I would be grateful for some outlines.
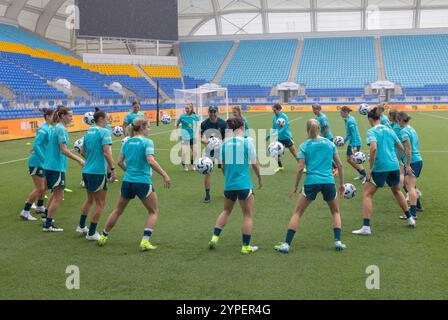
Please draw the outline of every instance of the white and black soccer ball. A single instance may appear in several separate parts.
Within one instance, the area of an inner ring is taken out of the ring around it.
[[[366,160],[366,155],[362,152],[359,151],[359,152],[354,153],[353,158],[354,162],[357,164],[363,164]]]
[[[367,115],[370,110],[370,106],[368,104],[364,103],[359,105],[358,110],[360,114],[365,116],[366,115]]]
[[[417,197],[418,199],[422,197],[422,195],[421,191],[417,188],[415,188],[417,195]],[[406,194],[406,201],[409,202],[410,202],[410,197],[408,191]]]
[[[222,140],[213,136],[209,138],[207,142],[207,146],[209,150],[215,150],[219,148],[222,144]]]
[[[123,146],[130,138],[129,136],[128,136],[124,138],[123,138],[121,142]]]
[[[333,141],[336,146],[339,147],[343,147],[345,143],[345,141],[343,137],[341,136],[336,136]]]
[[[195,167],[196,171],[202,174],[207,175],[205,174],[210,174],[212,170],[214,165],[212,160],[210,158],[206,157],[202,157],[196,162]]]
[[[344,191],[343,195],[345,199],[351,199],[355,197],[357,192],[356,188],[353,184],[347,183],[345,184],[344,185]]]
[[[82,149],[84,141],[84,138],[79,138],[81,139],[76,140],[74,144],[74,149],[77,153],[81,153],[81,149]]]
[[[163,114],[161,121],[162,123],[166,125],[171,123],[171,117],[167,114]]]
[[[277,141],[273,142],[268,146],[268,155],[273,158],[277,158],[282,156],[284,153],[285,149],[283,144]]]
[[[121,137],[123,134],[123,128],[120,126],[115,126],[112,131],[112,134],[117,137]]]
[[[280,118],[278,119],[277,119],[276,123],[277,127],[281,128],[285,126],[286,124],[286,120],[284,118]]]
[[[88,125],[90,126],[94,125],[95,121],[94,123],[94,112],[86,112],[83,117],[83,122]]]

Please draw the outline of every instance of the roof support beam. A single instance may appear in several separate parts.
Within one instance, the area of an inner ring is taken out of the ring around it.
[[[414,13],[414,21],[413,26],[415,29],[420,27],[421,11],[421,0],[415,0],[416,4],[415,2],[416,7]]]
[[[222,33],[222,22],[219,16],[218,17],[219,5],[218,0],[212,0],[212,5],[215,18],[216,32],[217,35],[221,35]]]
[[[40,16],[36,24],[36,28],[35,32],[41,36],[45,36],[47,31],[47,29],[51,21],[61,7],[66,1],[67,0],[51,0],[53,1],[49,1],[44,10]]]
[[[268,11],[268,7],[267,0],[261,0],[262,12],[262,17],[263,33],[265,34],[270,32],[269,30]]]
[[[28,0],[14,0],[8,7],[5,13],[5,17],[8,18],[15,20],[17,20],[18,17],[20,13],[25,6]]]

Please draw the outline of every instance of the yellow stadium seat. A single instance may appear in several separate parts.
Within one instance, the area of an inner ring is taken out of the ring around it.
[[[180,78],[181,76],[181,72],[179,67],[177,66],[141,66],[144,71],[151,77],[156,78]]]

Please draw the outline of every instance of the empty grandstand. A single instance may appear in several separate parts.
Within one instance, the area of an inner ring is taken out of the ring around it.
[[[217,0],[214,8],[205,0],[200,13],[184,1],[179,1],[179,27],[180,41],[161,44],[153,42],[129,42],[119,39],[102,42],[77,38],[75,34],[54,27],[67,16],[62,13],[74,0],[60,1],[59,11],[48,21],[45,29],[39,15],[34,24],[22,17],[30,12],[47,16],[54,10],[48,1],[37,2],[25,1],[15,17],[11,9],[12,1],[4,1],[0,8],[5,16],[0,22],[0,108],[11,110],[17,108],[32,108],[66,103],[72,106],[109,105],[121,106],[138,99],[148,106],[155,105],[157,96],[163,104],[173,104],[175,89],[189,89],[213,82],[227,88],[232,102],[242,104],[284,102],[300,104],[325,103],[368,103],[440,102],[448,99],[448,33],[443,20],[433,11],[448,12],[448,5],[419,1],[419,6],[402,6],[401,1],[393,1],[395,11],[415,10],[420,18],[401,23],[386,15],[392,12],[380,1],[373,1],[385,14],[376,22],[371,19],[366,8],[343,1],[336,1],[311,7],[308,1],[297,1],[286,6],[277,1],[250,1],[251,7],[239,1],[224,2]],[[286,82],[293,83],[299,88],[287,93],[278,90],[278,85]],[[104,57],[94,61],[88,59],[91,53]],[[346,12],[357,13],[365,18],[359,20]],[[265,15],[249,17],[251,11]],[[129,57],[123,61],[114,55]],[[315,21],[307,20],[314,16]]]

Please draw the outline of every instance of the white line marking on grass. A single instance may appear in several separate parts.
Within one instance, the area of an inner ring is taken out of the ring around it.
[[[422,113],[418,113],[418,114],[430,117],[435,118],[441,119],[448,120],[448,117],[446,117],[430,114]]]

